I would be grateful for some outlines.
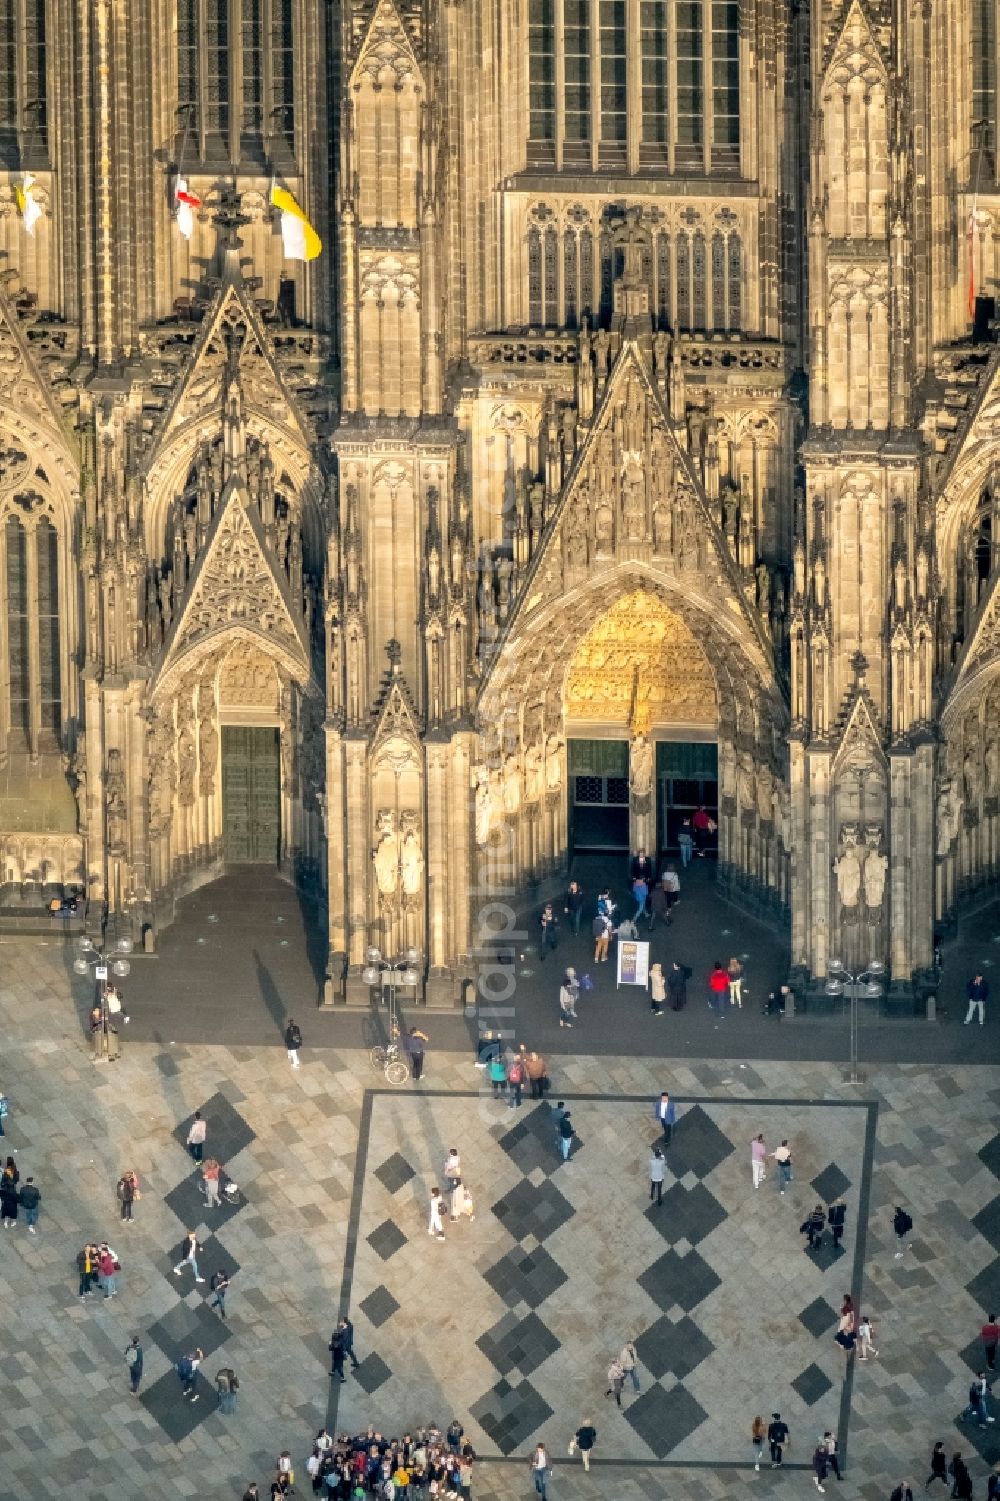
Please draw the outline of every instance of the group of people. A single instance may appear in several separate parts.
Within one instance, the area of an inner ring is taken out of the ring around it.
[[[473,1469],[477,1456],[459,1420],[454,1418],[444,1431],[435,1423],[388,1438],[372,1425],[362,1434],[333,1436],[323,1427],[315,1436],[305,1468],[314,1495],[329,1497],[334,1501],[362,1501],[362,1497],[380,1501],[404,1501],[408,1497],[434,1496],[449,1501],[467,1501],[471,1494]],[[287,1449],[278,1457],[276,1474],[268,1494],[273,1501],[295,1490],[294,1464]],[[262,1493],[254,1481],[244,1491],[242,1501],[262,1501]]]

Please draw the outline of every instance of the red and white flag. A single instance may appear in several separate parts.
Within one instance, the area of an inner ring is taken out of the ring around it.
[[[194,228],[194,210],[201,206],[201,200],[196,194],[189,190],[186,179],[178,176],[175,182],[175,216],[178,228],[185,240],[191,240]]]

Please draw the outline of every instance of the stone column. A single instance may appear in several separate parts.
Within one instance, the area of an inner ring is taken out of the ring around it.
[[[349,732],[343,737],[346,765],[346,814],[345,829],[347,949],[348,971],[346,979],[346,995],[349,1003],[367,1005],[369,997],[368,987],[362,983],[360,973],[370,936],[369,890],[371,883],[371,853],[372,837],[368,807],[367,744],[363,731]]]
[[[630,853],[642,848],[652,855],[655,851],[656,837],[655,752],[655,747],[646,735],[639,735],[631,743],[629,749],[629,782],[630,786],[629,823]]]
[[[324,728],[326,755],[325,789],[325,829],[327,873],[328,929],[328,957],[323,999],[323,1006],[331,1006],[344,1000],[344,979],[347,963],[347,902],[345,828],[346,809],[345,792],[344,749],[340,730],[334,722],[328,720]]]
[[[428,735],[426,743],[426,805],[427,959],[428,967],[426,997],[429,1004],[446,1005],[457,1001],[455,981],[449,970],[449,866],[453,858],[450,835],[452,820],[449,816],[449,745]]]

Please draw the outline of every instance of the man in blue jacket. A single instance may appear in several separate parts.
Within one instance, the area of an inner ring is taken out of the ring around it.
[[[653,1114],[660,1127],[664,1145],[669,1145],[676,1119],[676,1110],[668,1092],[664,1091],[653,1105]]]

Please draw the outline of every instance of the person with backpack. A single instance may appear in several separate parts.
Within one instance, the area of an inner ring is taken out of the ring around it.
[[[572,1029],[573,1025],[578,1019],[576,1011],[576,1003],[580,989],[575,970],[571,968],[566,971],[559,992],[559,1027]]]
[[[509,1108],[515,1108],[520,1107],[522,1100],[522,1092],[524,1080],[524,1067],[520,1056],[515,1056],[508,1064],[506,1074],[508,1088]]]
[[[575,1132],[568,1110],[564,1110],[559,1123],[559,1139],[562,1156],[564,1162],[569,1159]]]
[[[912,1249],[912,1244],[903,1245],[913,1226],[913,1220],[906,1210],[899,1206],[895,1206],[893,1222],[893,1228],[896,1236],[898,1249],[896,1250],[894,1259],[901,1259],[905,1250]]]
[[[9,1102],[4,1094],[0,1091],[0,1137],[5,1137],[5,1131],[4,1124],[9,1114]]]
[[[619,1358],[615,1357],[609,1364],[607,1375],[609,1386],[605,1394],[606,1398],[613,1396],[617,1406],[620,1410],[622,1406],[621,1397],[625,1380],[625,1370]]]
[[[595,942],[594,963],[608,962],[610,941],[613,935],[613,925],[610,913],[599,909],[593,921],[592,929]]]
[[[303,1045],[303,1037],[298,1024],[290,1017],[285,1030],[284,1041],[291,1068],[296,1069],[300,1068],[299,1052]]]
[[[953,1501],[972,1501],[973,1493],[973,1484],[971,1475],[963,1459],[960,1451],[956,1451],[948,1468],[948,1473],[952,1476],[953,1484],[951,1494]]]
[[[539,962],[543,962],[545,958],[547,949],[556,950],[558,943],[558,921],[554,913],[552,903],[545,903],[539,920],[540,932],[540,939]]]
[[[683,964],[673,959],[667,979],[667,995],[673,1011],[678,1012],[684,1008],[687,998],[686,987],[693,971],[689,966]]]
[[[230,1415],[236,1411],[239,1382],[235,1371],[229,1367],[223,1367],[216,1374],[216,1389],[218,1397],[218,1407],[220,1412],[225,1415]]]
[[[24,1210],[26,1223],[29,1233],[36,1234],[36,1230],[41,1194],[32,1177],[29,1176],[20,1190],[19,1198],[21,1206]]]
[[[209,1304],[211,1308],[218,1307],[221,1318],[226,1319],[225,1302],[226,1294],[230,1285],[230,1279],[225,1270],[220,1268],[212,1276],[210,1282],[210,1288],[214,1296]]]
[[[182,1396],[193,1402],[199,1400],[199,1395],[195,1390],[198,1369],[204,1357],[204,1353],[201,1348],[196,1348],[192,1354],[181,1356],[176,1364],[175,1369],[182,1386]]]
[[[143,1372],[144,1355],[139,1336],[134,1335],[123,1353],[128,1367],[130,1379],[130,1390],[133,1395],[138,1394]]]
[[[987,1400],[992,1392],[985,1371],[980,1371],[970,1386],[968,1395],[969,1399],[967,1406],[960,1415],[960,1420],[964,1421],[974,1417],[981,1427],[994,1424],[995,1420],[988,1412]]]
[[[195,1162],[201,1162],[207,1135],[207,1125],[202,1116],[200,1111],[196,1111],[188,1132],[186,1140],[186,1145],[190,1155]]]
[[[129,1170],[119,1178],[116,1187],[116,1196],[120,1204],[120,1217],[122,1222],[132,1222],[133,1216],[133,1206],[136,1199],[140,1198],[138,1175],[133,1170]]]

